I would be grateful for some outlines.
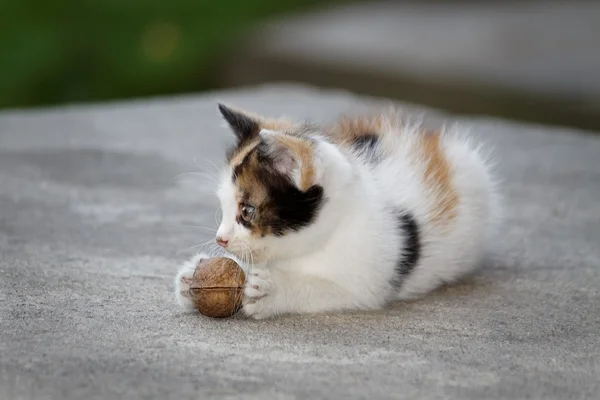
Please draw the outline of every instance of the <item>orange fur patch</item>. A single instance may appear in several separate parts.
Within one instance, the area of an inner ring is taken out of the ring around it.
[[[332,128],[325,130],[333,140],[337,143],[344,146],[351,146],[355,141],[357,139],[365,135],[371,135],[380,136],[384,130],[385,117],[379,113],[374,115],[359,117],[342,117]]]
[[[280,135],[276,138],[280,143],[290,150],[301,163],[301,171],[300,188],[303,192],[307,190],[313,185],[315,177],[315,171],[313,159],[313,151],[309,142],[305,140],[287,135]]]
[[[437,204],[431,218],[433,223],[441,224],[448,223],[456,217],[459,198],[452,181],[452,168],[441,147],[441,133],[437,132],[433,134],[425,135],[422,143],[423,151],[427,164],[424,177],[426,185],[429,185],[437,199]]]
[[[290,121],[283,119],[272,119],[260,118],[259,123],[262,129],[270,130],[279,132],[291,130],[297,126],[297,125]]]
[[[240,164],[247,154],[251,152],[259,143],[257,138],[246,145],[241,147],[237,149],[230,159],[229,164],[232,169],[236,166]]]

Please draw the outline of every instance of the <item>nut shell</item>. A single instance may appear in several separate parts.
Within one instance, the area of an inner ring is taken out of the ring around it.
[[[230,317],[237,313],[241,309],[245,276],[243,269],[233,260],[225,257],[215,257],[204,260],[197,266],[193,276],[193,282],[190,288],[190,292],[195,308],[202,314],[209,317],[218,318]]]

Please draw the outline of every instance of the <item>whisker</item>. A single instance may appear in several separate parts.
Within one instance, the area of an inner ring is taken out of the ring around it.
[[[189,228],[198,229],[208,233],[215,234],[216,232],[216,228],[207,226],[181,223],[169,222],[165,222],[165,226],[172,228],[176,228],[178,229],[182,227]]]
[[[179,253],[186,252],[190,250],[201,248],[202,248],[205,246],[212,245],[213,247],[217,245],[214,244],[214,238],[203,243],[197,245],[191,246],[178,252]],[[207,252],[208,254],[208,251],[204,251]]]
[[[219,174],[222,168],[220,167],[211,160],[207,158],[207,159],[204,160],[211,165],[214,169],[213,172],[217,175]]]
[[[221,172],[217,171],[211,171],[204,169],[200,168],[199,170],[193,171],[184,172],[177,175],[175,176],[180,177],[184,177],[189,175],[194,176],[198,176],[198,175],[207,177],[211,178],[215,178],[219,176]]]
[[[208,164],[209,167],[212,168],[212,172],[219,172],[221,168],[211,160],[208,158],[204,158],[201,160]],[[197,157],[195,157],[194,156],[193,161],[196,167],[200,169],[205,169],[199,165]]]
[[[221,209],[217,207],[213,216],[216,224],[219,225],[219,218],[216,216],[219,214],[220,210]]]
[[[209,192],[214,195],[216,187],[219,187],[220,181],[219,174],[217,173],[206,171],[191,171],[176,175],[174,178],[175,181],[182,183],[190,183],[195,182],[194,187],[200,191]]]
[[[241,256],[239,257],[243,264],[247,265],[247,270],[249,274],[251,267],[248,262],[248,256],[252,257],[251,252],[248,245],[244,244],[243,245],[243,249],[241,253]],[[244,295],[242,290],[241,294],[239,295],[243,298]],[[242,272],[238,272],[238,276],[235,278],[239,278],[239,274]],[[247,278],[249,277],[245,276],[245,280],[249,279]]]
[[[182,226],[187,228],[191,228],[198,229],[211,233],[216,233],[216,229],[214,228],[204,226],[196,225],[179,224],[178,226]]]
[[[249,250],[250,262],[250,263],[251,268],[254,264],[254,258],[253,253],[250,248]]]
[[[215,246],[209,246],[208,248],[203,250],[202,252],[210,258],[220,256],[219,251]],[[195,253],[200,254],[199,250]]]
[[[184,172],[174,176],[175,179],[180,179],[185,178],[190,176],[194,177],[201,176],[210,178],[211,177],[215,177],[204,171],[190,171],[188,172]]]

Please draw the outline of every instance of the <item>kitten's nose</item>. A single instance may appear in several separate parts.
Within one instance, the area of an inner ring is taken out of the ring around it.
[[[226,247],[229,241],[217,235],[216,240],[219,246]]]

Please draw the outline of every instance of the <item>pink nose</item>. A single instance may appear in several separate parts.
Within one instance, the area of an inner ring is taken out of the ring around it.
[[[226,247],[228,243],[228,240],[226,240],[220,237],[217,237],[216,240],[219,246]]]

